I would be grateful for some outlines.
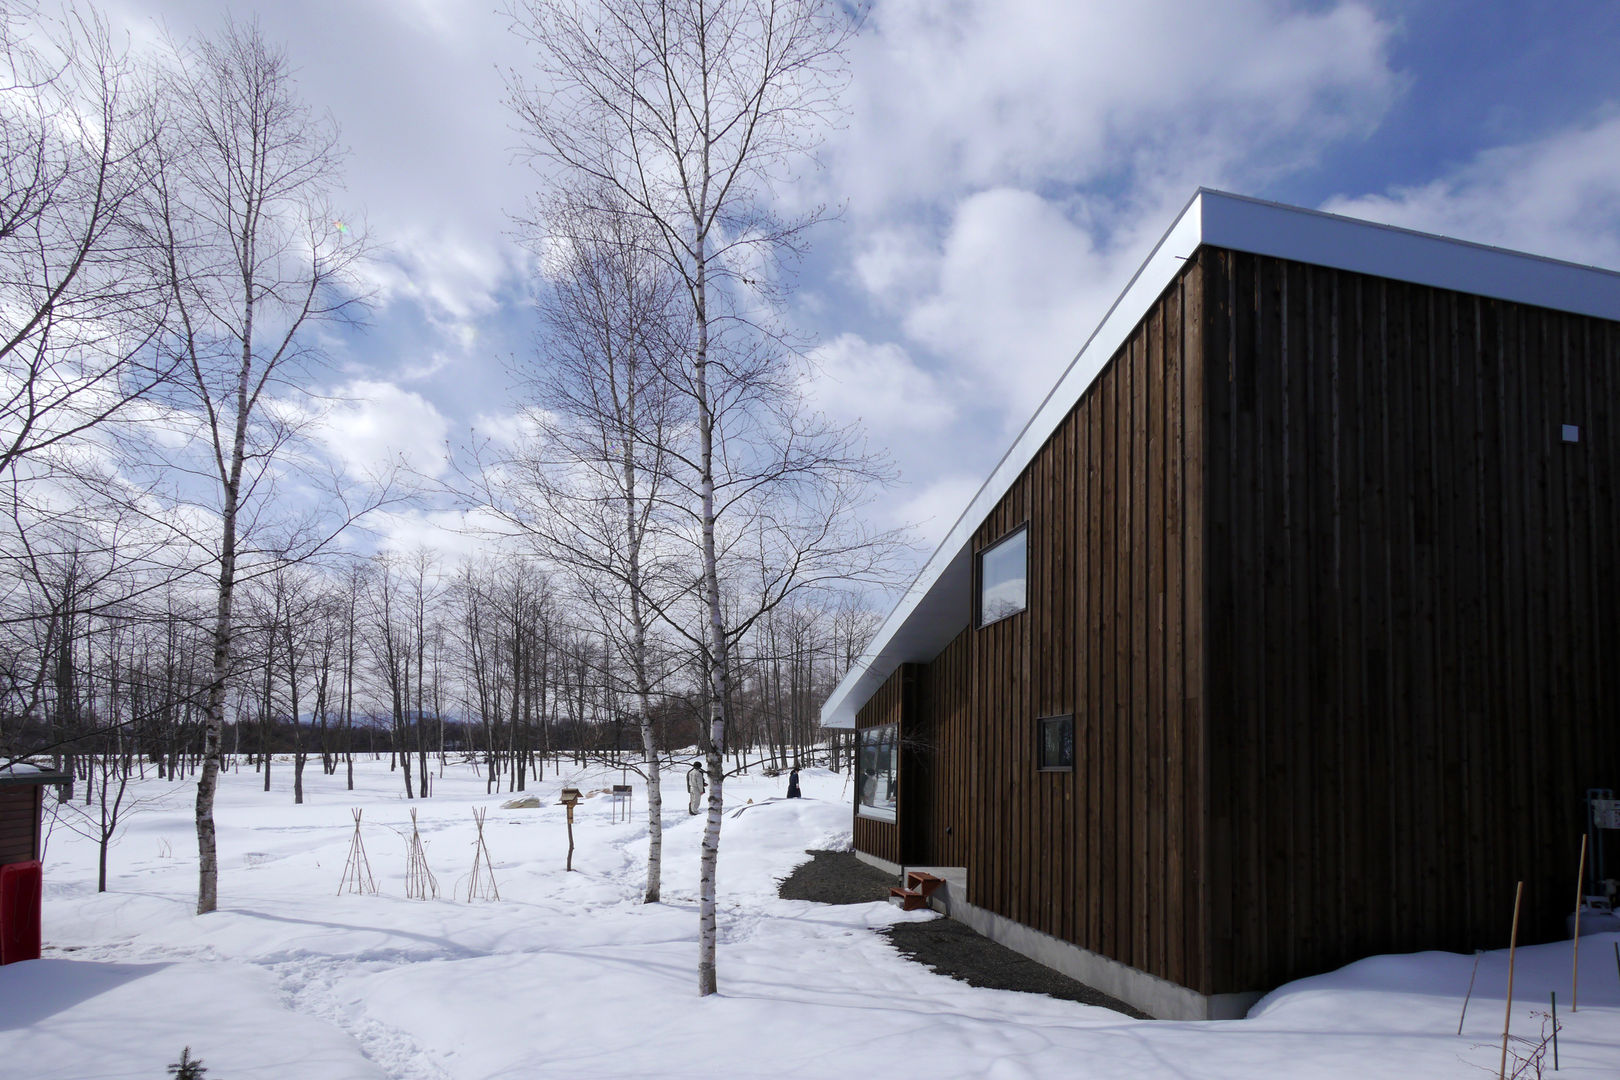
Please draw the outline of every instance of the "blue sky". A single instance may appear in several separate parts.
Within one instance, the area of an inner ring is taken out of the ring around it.
[[[817,232],[789,315],[819,340],[809,394],[834,417],[864,422],[875,445],[888,448],[905,478],[877,509],[887,523],[918,522],[920,546],[931,550],[1193,189],[1200,184],[1620,269],[1620,5],[1612,3],[1361,2],[1075,3],[1029,0],[877,0],[853,51],[848,123],[822,146],[822,168],[779,196],[788,207],[823,200],[845,209]],[[382,249],[371,278],[379,297],[367,336],[338,343],[332,387],[354,398],[334,416],[333,447],[356,463],[401,450],[431,472],[443,442],[501,426],[513,408],[507,365],[532,347],[531,266],[511,240],[509,222],[537,181],[516,163],[498,68],[526,62],[491,4],[428,0],[289,0],[229,5],[287,45],[309,100],[332,111],[350,148],[347,204]],[[222,6],[200,0],[117,0],[108,10],[141,41],[161,23],[180,36],[214,28]],[[390,543],[449,542],[434,532],[454,515],[407,509],[381,522]]]

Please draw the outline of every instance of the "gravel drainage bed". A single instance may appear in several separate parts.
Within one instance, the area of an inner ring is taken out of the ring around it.
[[[1142,1012],[979,935],[957,921],[944,917],[927,921],[898,923],[881,931],[903,955],[930,968],[934,972],[981,987],[1045,994],[1052,997],[1108,1008],[1135,1018],[1148,1019]],[[810,851],[812,858],[780,882],[780,897],[832,904],[853,904],[884,900],[894,877],[863,862],[850,852]]]

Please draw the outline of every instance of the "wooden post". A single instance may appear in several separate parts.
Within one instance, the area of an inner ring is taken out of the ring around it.
[[[1523,888],[1522,879],[1517,885],[1510,944],[1507,998],[1499,1073],[1499,1080],[1506,1080],[1506,1063],[1510,1025],[1516,955],[1516,943]]]
[[[569,843],[565,871],[572,872],[571,861],[574,848],[574,841],[572,827],[574,820],[574,803],[569,803],[566,807],[567,829]]]
[[[1581,909],[1584,902],[1584,870],[1587,853],[1588,835],[1583,833],[1581,840],[1581,845],[1575,905],[1572,963],[1572,978],[1571,1013],[1578,1011],[1578,952]]]

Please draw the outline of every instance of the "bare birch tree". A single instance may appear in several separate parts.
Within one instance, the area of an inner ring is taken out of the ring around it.
[[[334,125],[300,101],[286,54],[266,42],[257,27],[228,23],[217,38],[175,48],[163,79],[165,126],[159,131],[157,180],[149,210],[162,246],[162,267],[174,313],[174,328],[163,341],[182,371],[183,392],[174,398],[206,452],[206,463],[181,480],[177,498],[207,508],[206,520],[218,521],[218,537],[208,546],[217,569],[210,683],[204,711],[204,750],[195,808],[199,851],[199,914],[216,910],[218,869],[213,809],[234,640],[233,603],[244,556],[271,563],[310,554],[351,517],[346,508],[330,528],[326,521],[270,532],[278,470],[310,413],[295,404],[319,355],[311,333],[314,324],[349,319],[357,302],[353,270],[362,253],[362,242],[327,202],[341,164]]]
[[[871,549],[841,534],[873,469],[854,439],[803,415],[796,396],[796,355],[771,318],[785,279],[778,274],[798,253],[820,210],[789,218],[775,211],[774,194],[804,164],[832,116],[845,78],[844,46],[855,29],[847,8],[829,0],[517,0],[510,9],[514,31],[536,48],[537,82],[512,75],[508,91],[534,157],[577,197],[611,192],[594,210],[630,217],[654,238],[650,248],[680,284],[692,339],[679,389],[689,398],[696,444],[680,453],[698,557],[702,631],[665,611],[667,624],[699,644],[708,681],[708,808],[700,868],[699,992],[716,993],[716,873],[722,815],[730,648],[739,629],[726,618],[722,573],[756,539],[760,559],[774,558],[781,573],[769,575],[752,608],[767,609],[839,563],[858,575]]]
[[[159,276],[152,274],[138,206],[151,177],[151,100],[100,16],[69,7],[56,19],[39,19],[27,7],[0,11],[0,473],[82,436],[151,390],[170,370],[149,347],[164,320],[168,302]]]
[[[653,637],[657,614],[690,590],[690,575],[673,575],[654,543],[665,497],[675,431],[690,421],[683,397],[673,390],[670,368],[684,361],[678,281],[648,249],[652,240],[628,213],[606,214],[563,196],[550,202],[543,217],[529,224],[529,239],[544,269],[539,305],[544,337],[533,369],[520,369],[533,401],[524,411],[531,433],[509,453],[485,462],[476,477],[482,502],[536,545],[540,553],[569,572],[577,604],[595,615],[621,663],[604,663],[603,677],[635,699],[644,763],[636,769],[647,782],[649,840],[644,903],[658,903],[661,888],[662,834],[661,756],[653,728],[653,696],[665,677]],[[612,193],[598,192],[592,203],[611,202]]]

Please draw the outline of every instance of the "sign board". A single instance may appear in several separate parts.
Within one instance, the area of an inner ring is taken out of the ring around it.
[[[1620,800],[1613,800],[1593,799],[1591,802],[1594,825],[1601,829],[1613,829],[1620,830]]]

